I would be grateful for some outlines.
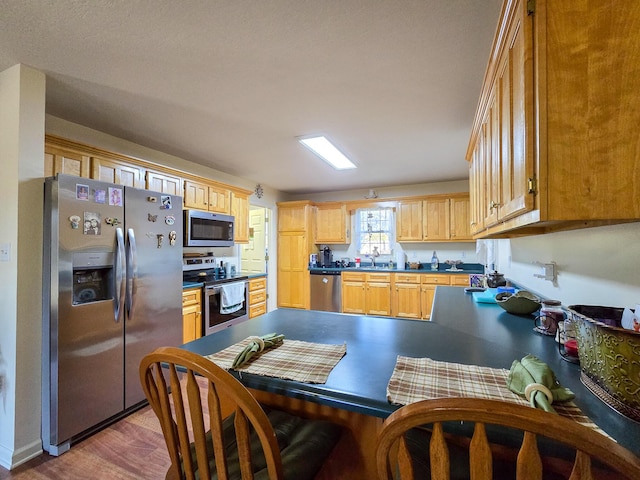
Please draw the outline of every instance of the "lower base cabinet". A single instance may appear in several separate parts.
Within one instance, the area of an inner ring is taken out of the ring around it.
[[[248,287],[249,289],[249,318],[253,318],[265,314],[267,310],[266,303],[267,298],[266,289],[266,277],[259,277],[261,278],[250,279]]]
[[[183,289],[182,300],[183,332],[183,344],[199,338],[202,336],[202,317],[201,313],[202,309],[202,292],[201,288]]]
[[[391,316],[391,273],[342,272],[342,313],[348,313],[387,316]]]

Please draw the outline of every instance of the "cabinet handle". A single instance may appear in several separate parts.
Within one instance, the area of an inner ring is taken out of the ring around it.
[[[498,203],[493,200],[491,200],[490,205],[490,209],[494,209],[499,207],[500,205],[500,203]]]

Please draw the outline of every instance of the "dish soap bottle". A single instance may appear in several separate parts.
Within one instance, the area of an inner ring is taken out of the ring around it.
[[[435,251],[434,250],[433,255],[431,261],[431,270],[433,271],[437,271],[439,267],[439,261]]]

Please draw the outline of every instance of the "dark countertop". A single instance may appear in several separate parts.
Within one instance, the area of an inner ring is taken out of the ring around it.
[[[268,275],[265,273],[255,273],[243,272],[239,272],[233,277],[227,277],[230,278],[236,278],[245,277],[249,279],[256,278],[265,277]],[[204,286],[204,282],[195,282],[183,281],[183,289],[200,288]]]
[[[437,271],[432,271],[427,264],[425,268],[416,269],[404,268],[397,268],[389,269],[382,261],[378,267],[373,267],[370,265],[363,265],[357,269],[353,266],[347,267],[309,267],[310,273],[331,272],[355,271],[376,272],[401,273],[434,274],[483,274],[484,270],[483,266],[479,264],[465,264],[456,271],[447,271],[451,266],[442,263]]]
[[[287,338],[322,343],[347,343],[347,354],[332,371],[326,384],[315,385],[247,374],[242,375],[241,381],[248,387],[360,413],[385,418],[399,407],[388,402],[386,396],[386,387],[395,365],[397,355],[431,358],[437,360],[509,369],[513,361],[531,353],[548,363],[562,384],[576,393],[575,403],[596,423],[621,444],[635,453],[640,455],[640,425],[613,411],[589,392],[579,381],[579,366],[561,360],[554,340],[550,337],[543,337],[533,332],[533,317],[523,317],[509,314],[495,304],[478,304],[459,287],[437,287],[431,321],[424,321],[342,314],[306,310],[280,309],[186,344],[184,348],[205,355],[219,351],[251,335],[262,335],[272,332],[284,333]]]

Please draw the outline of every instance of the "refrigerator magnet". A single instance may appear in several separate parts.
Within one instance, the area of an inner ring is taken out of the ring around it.
[[[174,246],[176,241],[177,235],[176,231],[171,231],[169,234],[169,240],[170,246]]]
[[[171,209],[172,207],[172,203],[171,196],[169,195],[162,195],[161,198],[161,204],[163,209]]]
[[[174,225],[175,221],[175,217],[171,215],[165,217],[165,221],[166,225],[170,225],[168,226]]]
[[[89,186],[84,184],[76,184],[76,199],[81,200],[88,200],[89,198]]]
[[[108,192],[109,190],[109,205],[116,206],[122,206],[122,190],[121,188],[117,188],[109,187]]]
[[[96,189],[94,192],[94,202],[97,203],[102,204],[106,204],[106,191],[103,189]]]
[[[153,215],[149,213],[148,216],[148,221],[151,222],[156,222],[157,220],[158,215]]]
[[[73,215],[69,217],[70,224],[72,229],[78,229],[81,218],[77,215]]]
[[[84,226],[83,233],[86,235],[101,235],[101,217],[100,213],[94,212],[84,212]]]

